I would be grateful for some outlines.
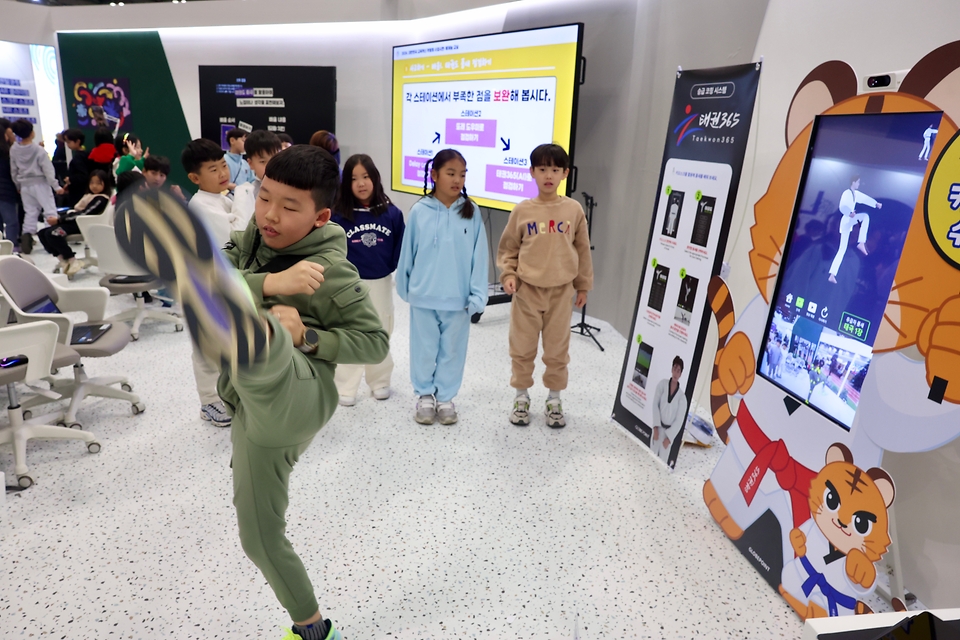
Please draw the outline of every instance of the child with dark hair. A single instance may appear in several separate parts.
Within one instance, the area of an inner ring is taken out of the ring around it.
[[[340,640],[341,634],[321,614],[310,578],[285,533],[289,482],[293,467],[336,409],[334,371],[338,364],[378,362],[384,358],[390,344],[355,268],[347,261],[344,230],[328,223],[338,184],[338,168],[329,153],[315,147],[299,146],[280,153],[268,163],[256,205],[255,224],[233,234],[225,254],[220,252],[199,217],[180,208],[173,199],[159,193],[157,208],[148,199],[124,212],[125,219],[116,225],[120,246],[139,264],[178,289],[194,343],[209,359],[225,363],[218,388],[235,419],[231,433],[234,498],[241,544],[294,622],[289,638],[308,640]],[[148,259],[143,245],[148,237],[157,259]]]
[[[530,155],[530,174],[537,183],[538,197],[520,202],[510,214],[497,251],[497,262],[504,291],[514,296],[510,312],[510,355],[513,371],[510,384],[517,392],[509,422],[519,426],[530,425],[530,388],[533,384],[534,362],[537,358],[537,345],[543,338],[543,362],[547,368],[543,375],[543,384],[548,390],[545,414],[548,427],[558,429],[567,425],[559,393],[568,386],[570,355],[570,318],[575,303],[578,309],[587,303],[587,292],[593,288],[593,265],[586,217],[579,202],[556,192],[570,172],[570,160],[561,145],[541,144]]]
[[[238,128],[233,128],[226,133],[226,139],[229,147],[225,154],[225,158],[227,162],[230,172],[230,191],[234,191],[239,186],[251,181],[254,177],[249,165],[243,156],[245,152],[245,142],[248,132]]]
[[[214,142],[201,138],[189,142],[181,154],[181,160],[188,177],[199,189],[189,202],[189,210],[205,223],[213,241],[218,247],[222,247],[228,242],[232,231],[244,229],[232,212],[232,201],[223,194],[229,185],[230,174],[223,150]],[[217,392],[217,380],[220,374],[217,361],[209,361],[198,348],[194,348],[192,356],[197,391],[201,403],[200,418],[218,427],[230,427],[231,418]]]
[[[403,240],[396,279],[398,295],[410,304],[410,321],[411,379],[418,398],[415,419],[420,424],[432,424],[437,420],[446,425],[457,423],[458,415],[453,400],[461,386],[466,359],[471,315],[484,311],[488,296],[488,248],[484,225],[466,191],[466,160],[455,149],[443,149],[425,167],[424,196],[412,207]],[[432,180],[433,188],[428,192],[428,179]]]
[[[34,241],[33,234],[37,233],[38,219],[41,214],[48,217],[57,215],[57,208],[53,192],[61,187],[56,179],[53,165],[45,150],[37,144],[33,144],[35,133],[32,123],[25,119],[19,119],[11,124],[11,129],[18,140],[10,149],[11,176],[20,193],[24,211],[24,218],[21,232],[20,245],[23,253],[28,254],[32,252]]]
[[[115,146],[119,160],[114,171],[118,175],[127,171],[136,170],[143,171],[144,165],[144,158],[149,156],[149,147],[145,152],[142,148],[141,141],[133,133],[126,133],[121,136],[117,137],[115,141]]]
[[[67,176],[64,181],[64,186],[56,193],[66,196],[65,201],[66,206],[73,208],[87,192],[87,183],[90,172],[87,159],[88,153],[85,148],[86,135],[80,129],[67,129],[62,134],[66,148],[70,150],[71,157],[67,170]]]
[[[532,385],[535,361],[542,335],[543,361],[546,366],[543,382],[549,391],[545,409],[547,427],[562,428],[566,424],[559,393],[567,387],[568,377],[570,327],[573,304],[582,308],[593,283],[593,271],[587,222],[581,206],[576,200],[558,194],[558,188],[569,172],[569,159],[564,149],[556,144],[542,144],[532,151],[530,172],[538,187],[538,196],[518,203],[511,213],[499,243],[497,262],[504,291],[512,296],[509,342],[512,365],[511,386],[517,391],[509,421],[516,426],[529,426],[529,389]]]
[[[142,171],[150,188],[159,188],[164,186],[171,169],[169,159],[163,156],[148,156],[143,159],[143,167]]]
[[[388,335],[393,332],[393,272],[397,269],[405,226],[403,214],[390,200],[385,193],[379,172],[369,155],[357,154],[348,158],[343,171],[337,206],[331,220],[344,228],[347,240],[347,258],[356,268],[370,290],[370,297]],[[365,371],[367,384],[377,400],[387,400],[391,394],[390,382],[394,364],[390,354],[379,364],[338,366],[335,379],[341,406],[354,406],[361,378]]]
[[[240,185],[235,190],[232,208],[232,212],[238,219],[238,223],[246,226],[253,214],[255,207],[255,201],[261,185],[267,163],[275,155],[281,151],[281,141],[275,133],[263,130],[257,130],[250,133],[246,138],[244,144],[244,150],[247,162],[254,176],[253,180]]]
[[[94,147],[87,156],[87,161],[89,172],[99,169],[119,176],[119,173],[114,173],[114,161],[117,155],[113,134],[109,128],[105,127],[99,127],[95,130],[94,137]]]
[[[78,259],[66,240],[67,236],[81,233],[75,218],[84,215],[99,215],[105,212],[110,202],[110,191],[112,183],[107,174],[101,170],[96,170],[90,174],[88,182],[88,193],[78,202],[76,207],[66,211],[57,216],[48,216],[46,221],[49,226],[39,231],[38,236],[41,243],[48,253],[58,258],[59,262],[57,270],[71,278],[84,266],[83,261]]]
[[[188,143],[181,155],[181,160],[189,179],[198,187],[198,192],[190,199],[190,208],[201,217],[210,227],[216,241],[222,245],[227,242],[231,231],[243,229],[232,212],[232,201],[224,194],[228,189],[230,182],[230,171],[225,157],[225,153],[215,142],[201,138]]]
[[[277,135],[281,142],[282,150],[283,150],[295,145],[293,138],[289,134],[285,133],[278,133]]]

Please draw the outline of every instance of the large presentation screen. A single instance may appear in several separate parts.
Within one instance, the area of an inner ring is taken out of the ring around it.
[[[466,191],[480,206],[508,210],[521,201],[537,195],[537,187],[529,172],[529,154],[542,143],[560,143],[573,158],[574,135],[582,42],[583,24],[568,25],[393,47],[392,190],[420,195],[424,189],[425,165],[439,150],[450,147],[460,150],[467,162]],[[560,193],[567,193],[567,181],[560,185]]]
[[[820,116],[815,122],[785,252],[785,257],[757,366],[757,373],[848,430],[852,425],[859,402],[861,387],[869,369],[876,340],[927,167],[931,137],[936,135],[942,112]]]

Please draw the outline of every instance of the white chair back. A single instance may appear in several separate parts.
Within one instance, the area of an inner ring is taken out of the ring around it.
[[[27,369],[25,381],[30,382],[39,380],[50,375],[59,332],[57,325],[50,321],[41,321],[25,324],[8,325],[0,329],[0,358],[6,358],[21,355],[28,357]]]
[[[112,218],[105,214],[95,215],[78,216],[75,220],[80,230],[80,232],[84,237],[85,242],[89,243],[89,239],[87,237],[87,229],[94,225],[108,225],[112,224]]]
[[[87,227],[84,233],[84,237],[97,254],[99,262],[98,267],[100,271],[106,275],[135,276],[149,275],[149,273],[130,260],[120,249],[116,240],[114,227],[103,224],[96,224]]]

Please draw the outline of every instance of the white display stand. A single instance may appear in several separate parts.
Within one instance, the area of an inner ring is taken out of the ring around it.
[[[921,613],[925,610],[895,612],[853,616],[843,616],[827,618],[812,618],[805,621],[801,640],[817,640],[821,634],[858,630],[890,628],[905,619]],[[949,609],[929,610],[929,612],[944,621],[960,619],[960,608]]]

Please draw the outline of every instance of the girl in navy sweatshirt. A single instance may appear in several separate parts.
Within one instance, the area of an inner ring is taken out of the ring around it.
[[[380,174],[371,158],[363,153],[349,157],[344,166],[338,202],[331,220],[343,227],[346,234],[349,260],[369,287],[371,299],[377,311],[384,329],[390,334],[393,329],[393,273],[397,268],[405,226],[403,214],[387,197],[381,183]],[[374,365],[337,365],[335,377],[341,406],[351,406],[355,404],[361,378],[365,370],[367,383],[376,399],[385,401],[391,394],[390,381],[394,363],[389,352],[382,363]]]

